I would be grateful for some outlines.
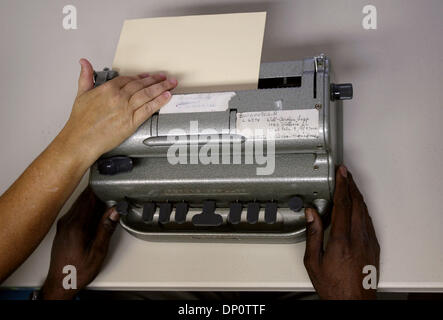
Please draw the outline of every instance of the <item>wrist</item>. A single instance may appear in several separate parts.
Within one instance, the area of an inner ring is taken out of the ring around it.
[[[40,294],[40,299],[43,300],[73,300],[78,292],[78,290],[68,289],[64,289],[62,286],[62,280],[58,281],[52,281],[48,279],[47,279],[41,289]]]
[[[80,137],[77,137],[72,131],[68,125],[66,125],[59,134],[53,141],[51,145],[53,147],[57,150],[59,154],[67,156],[73,163],[82,170],[85,171],[98,159],[100,155]]]

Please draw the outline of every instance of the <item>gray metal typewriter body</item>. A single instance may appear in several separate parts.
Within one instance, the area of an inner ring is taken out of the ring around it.
[[[136,133],[118,147],[102,157],[91,169],[90,184],[98,197],[110,206],[117,205],[119,211],[124,213],[120,224],[133,235],[145,240],[158,241],[288,242],[302,241],[305,237],[305,225],[304,208],[315,207],[323,217],[330,211],[334,189],[335,167],[342,159],[341,110],[341,100],[352,99],[352,84],[333,84],[330,61],[325,55],[297,61],[265,63],[261,64],[259,86],[257,90],[238,91],[230,100],[225,111],[185,113],[158,113],[143,124]],[[201,146],[199,140],[200,131],[190,133],[190,121],[198,121],[199,130],[210,128],[217,132],[215,140],[223,141],[229,140],[231,151],[235,142],[243,146],[237,151],[243,154],[248,152],[244,146],[246,141],[255,137],[244,137],[236,131],[239,114],[253,112],[282,111],[287,110],[312,110],[318,118],[318,137],[275,138],[275,169],[271,175],[257,175],[258,164],[171,164],[166,157],[170,143],[171,129],[180,129],[186,137],[185,143]],[[96,74],[96,86],[116,76],[116,71],[105,70]]]

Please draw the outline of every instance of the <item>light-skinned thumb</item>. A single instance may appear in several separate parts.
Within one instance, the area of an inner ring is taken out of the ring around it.
[[[79,96],[88,91],[94,88],[94,71],[92,66],[90,62],[86,59],[80,59],[81,70],[78,82],[78,93],[77,95]]]

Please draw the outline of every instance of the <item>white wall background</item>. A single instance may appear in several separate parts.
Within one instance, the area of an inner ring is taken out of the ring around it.
[[[79,68],[77,62],[81,57],[89,57],[97,70],[111,65],[123,20],[128,18],[256,11],[267,10],[268,16],[262,61],[290,60],[325,53],[331,57],[338,80],[354,83],[355,99],[344,104],[344,159],[365,196],[381,245],[381,286],[387,288],[439,288],[443,291],[443,232],[443,210],[440,204],[443,195],[442,144],[443,96],[443,42],[443,1],[439,0],[309,0],[279,1],[119,0],[50,0],[44,1],[2,0],[0,4],[0,164],[0,192],[4,191],[55,136],[67,120],[75,94]],[[120,232],[114,240],[114,250],[106,267],[94,286],[178,286],[299,288],[308,287],[309,283],[302,265],[303,244],[275,246],[206,246],[150,244],[135,240]],[[46,274],[52,232],[27,262],[5,285],[38,285]],[[79,30],[65,31],[62,27],[62,7],[71,3],[78,8]],[[367,31],[362,28],[362,8],[367,4],[374,4],[378,11],[378,30]],[[195,267],[195,259],[206,253],[206,260]],[[147,254],[152,261],[144,263],[136,258]]]

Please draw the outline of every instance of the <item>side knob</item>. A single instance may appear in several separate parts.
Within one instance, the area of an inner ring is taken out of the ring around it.
[[[337,100],[351,100],[353,97],[353,85],[350,83],[346,83],[344,84],[331,84],[331,99],[332,101]]]

